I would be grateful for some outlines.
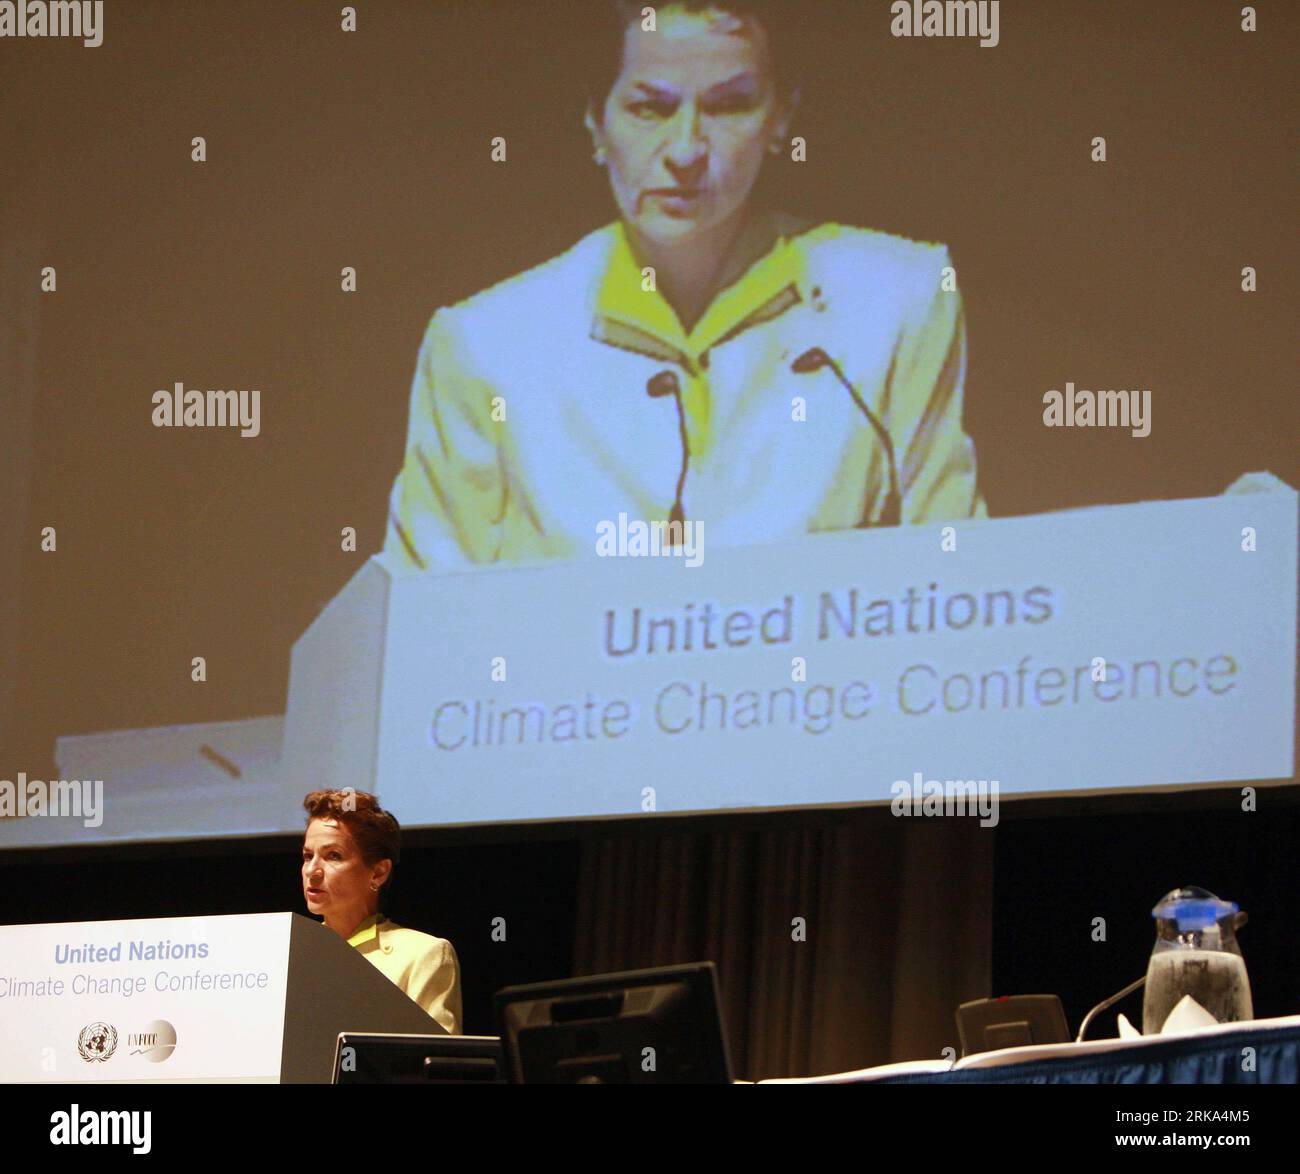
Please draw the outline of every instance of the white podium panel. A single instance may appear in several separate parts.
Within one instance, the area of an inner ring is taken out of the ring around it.
[[[443,1028],[335,933],[300,915],[274,914],[0,926],[0,1082],[239,1082],[329,1081],[338,1031],[403,1031],[443,1035]]]
[[[1298,496],[1280,483],[1273,492],[1096,508],[1049,515],[811,536],[795,542],[709,551],[699,567],[671,557],[621,557],[447,574],[396,573],[379,557],[369,561],[295,646],[282,763],[285,826],[301,826],[301,793],[318,786],[374,788],[407,824],[449,824],[751,807],[888,802],[898,779],[995,781],[1001,794],[1039,794],[1288,778],[1294,765]]]

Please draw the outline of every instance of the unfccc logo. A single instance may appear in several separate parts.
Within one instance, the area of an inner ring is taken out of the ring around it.
[[[168,1021],[156,1020],[147,1024],[143,1031],[128,1034],[128,1047],[132,1056],[140,1055],[150,1062],[161,1063],[170,1057],[176,1046],[177,1038],[175,1028]]]

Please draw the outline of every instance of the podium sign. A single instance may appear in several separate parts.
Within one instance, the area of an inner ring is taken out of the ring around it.
[[[442,1032],[442,1027],[332,931],[300,916],[276,914],[48,924],[0,927],[0,1082],[281,1081],[329,1081],[335,1040],[340,1030]]]
[[[282,776],[299,783],[281,818],[290,823],[302,784],[377,790],[407,824],[447,824],[722,809],[889,802],[899,779],[996,781],[1000,794],[1072,793],[1290,777],[1294,753],[1297,557],[1297,493],[1279,483],[1276,491],[1093,508],[1046,515],[808,536],[795,542],[712,550],[693,568],[681,557],[615,557],[439,574],[397,572],[381,556],[368,562],[294,647]]]

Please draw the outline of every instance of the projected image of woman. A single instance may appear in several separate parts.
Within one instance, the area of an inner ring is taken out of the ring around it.
[[[433,568],[594,555],[601,524],[678,519],[703,523],[710,549],[850,528],[984,516],[972,444],[961,426],[966,353],[963,312],[944,246],[797,216],[757,203],[755,189],[765,163],[788,153],[800,86],[787,57],[795,35],[774,7],[753,1],[669,2],[643,18],[641,3],[610,4],[609,45],[594,61],[585,120],[596,164],[606,169],[617,217],[554,259],[435,314],[423,339],[412,390],[406,457],[392,492],[386,550],[404,566]]]

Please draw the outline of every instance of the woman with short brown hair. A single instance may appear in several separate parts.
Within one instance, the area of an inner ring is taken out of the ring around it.
[[[400,852],[400,825],[372,794],[348,790],[311,792],[303,801],[308,820],[302,851],[302,884],[308,910],[347,941],[453,1035],[461,1030],[461,998],[458,961],[450,941],[397,925],[380,912],[383,895],[391,883]]]

